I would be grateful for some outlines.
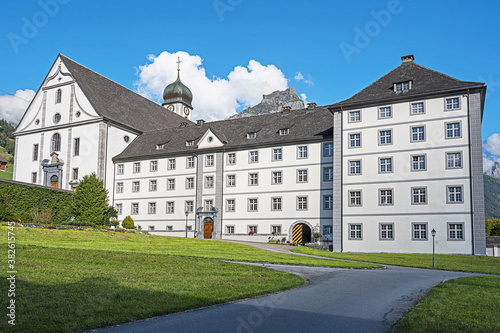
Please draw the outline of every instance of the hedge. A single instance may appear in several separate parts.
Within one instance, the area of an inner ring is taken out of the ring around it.
[[[17,221],[27,223],[33,223],[36,218],[40,216],[51,216],[52,224],[61,224],[68,221],[67,211],[69,207],[70,200],[73,193],[69,191],[54,189],[51,188],[4,180],[0,179],[0,221]]]

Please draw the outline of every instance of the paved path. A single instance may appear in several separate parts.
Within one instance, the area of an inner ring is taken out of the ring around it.
[[[97,330],[96,332],[105,333],[118,332],[123,333],[150,332],[328,332],[387,332],[396,321],[412,306],[417,302],[418,298],[437,284],[444,280],[476,274],[388,266],[382,270],[361,270],[262,264],[256,265],[292,272],[310,280],[309,284],[293,290],[267,296],[158,317]]]

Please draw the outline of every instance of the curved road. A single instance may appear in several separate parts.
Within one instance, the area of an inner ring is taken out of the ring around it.
[[[389,266],[385,269],[375,270],[360,270],[278,265],[258,265],[291,272],[309,279],[309,283],[301,288],[256,298],[138,321],[106,328],[93,330],[100,333],[117,332],[124,333],[149,332],[270,332],[386,332],[391,330],[393,324],[411,307],[418,301],[419,297],[443,280],[480,274],[476,274]],[[290,251],[284,246],[269,247],[266,243],[256,247],[283,252]]]

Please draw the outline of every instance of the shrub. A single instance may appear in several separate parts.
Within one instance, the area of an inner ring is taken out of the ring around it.
[[[500,236],[500,219],[486,219],[485,223],[486,231],[486,236]]]
[[[134,225],[134,221],[130,216],[126,216],[122,222],[122,227],[126,229],[134,229],[135,223]]]
[[[109,217],[111,212],[108,203],[108,193],[104,186],[103,181],[98,178],[94,172],[92,174],[84,176],[82,180],[79,184],[75,193],[71,200],[70,215],[80,222],[89,222],[95,224],[102,224],[109,225]]]
[[[38,224],[50,224],[52,221],[54,214],[51,210],[47,209],[42,209],[41,211],[36,207],[32,207],[30,211],[31,215],[32,222]]]

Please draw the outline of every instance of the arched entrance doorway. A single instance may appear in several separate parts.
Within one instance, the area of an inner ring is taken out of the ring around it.
[[[300,221],[293,225],[292,230],[292,241],[295,242],[302,244],[309,243],[311,242],[311,228],[308,223],[305,223],[305,221]]]
[[[203,220],[204,224],[204,239],[211,239],[213,231],[214,223],[213,219],[209,217],[207,217]]]
[[[50,187],[53,188],[58,188],[58,177],[55,175],[53,175],[50,179]]]

